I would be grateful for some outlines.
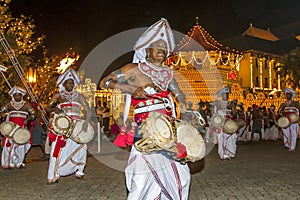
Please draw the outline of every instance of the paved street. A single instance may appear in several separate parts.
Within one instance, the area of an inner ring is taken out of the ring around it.
[[[222,161],[218,158],[216,146],[205,159],[203,165],[203,170],[199,173],[192,175],[192,180],[190,190],[190,200],[214,199],[279,199],[300,199],[300,148],[293,154],[289,154],[282,144],[282,141],[274,142],[269,141],[250,144],[239,144],[236,158],[229,161]],[[70,200],[74,199],[121,200],[126,199],[125,177],[123,171],[115,170],[121,168],[125,165],[128,154],[126,151],[115,151],[108,141],[101,144],[101,150],[99,154],[97,151],[97,143],[93,142],[89,147],[91,153],[88,158],[88,164],[85,171],[88,177],[88,181],[81,181],[76,179],[74,175],[61,178],[59,183],[54,185],[46,185],[48,161],[38,161],[41,153],[39,147],[33,147],[26,157],[26,169],[0,170],[0,183],[2,188],[0,198],[8,200],[13,199],[66,199]],[[115,162],[115,169],[105,166]],[[106,165],[99,161],[103,159],[107,161]]]

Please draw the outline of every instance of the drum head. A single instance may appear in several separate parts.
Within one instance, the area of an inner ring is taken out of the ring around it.
[[[289,117],[290,123],[297,123],[299,120],[299,118],[297,114],[290,114]]]
[[[52,127],[55,133],[62,135],[66,135],[70,130],[72,127],[72,119],[68,116],[64,114],[60,114],[62,115],[56,115],[53,120],[52,123]]]
[[[222,129],[224,133],[233,134],[237,132],[235,131],[237,131],[239,127],[238,123],[230,119],[229,119],[227,120],[226,120],[224,124],[223,129]]]
[[[83,120],[76,120],[75,122],[75,126],[71,134],[70,138],[74,141],[78,143],[82,143],[82,144],[90,142],[93,139],[94,135],[94,130],[91,124],[88,124],[88,126],[87,131],[83,131],[82,128],[83,125],[85,121]]]
[[[160,148],[165,149],[170,148],[174,143],[174,138],[173,129],[171,123],[166,116],[160,113],[156,112],[151,112],[148,117],[141,125],[139,130],[139,134],[142,134],[143,139],[144,138],[148,138],[152,140],[152,142],[159,146]]]
[[[218,128],[222,127],[224,119],[223,121],[223,118],[219,115],[216,114],[212,117],[211,122],[215,127],[220,127]]]
[[[12,137],[14,143],[21,145],[27,143],[30,139],[31,135],[29,130],[25,128],[21,128],[21,127],[17,129],[14,133]]]
[[[246,125],[246,122],[244,120],[240,119],[236,120],[236,121],[239,127],[240,128]]]
[[[290,124],[290,123],[287,117],[280,117],[277,121],[277,125],[281,128],[287,128]]]
[[[15,124],[12,122],[3,122],[0,126],[0,130],[3,136],[9,136],[9,135],[13,130],[15,128]]]
[[[186,147],[187,153],[187,160],[193,162],[200,160],[205,156],[206,149],[205,147],[205,143],[202,137],[196,128],[195,128],[190,124],[183,121],[177,124],[176,123],[177,131],[177,142],[182,144]]]

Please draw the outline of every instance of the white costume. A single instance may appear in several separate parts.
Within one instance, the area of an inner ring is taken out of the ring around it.
[[[129,192],[128,195],[128,200],[163,199],[188,199],[188,195],[190,182],[190,173],[187,164],[184,165],[177,162],[160,153],[144,154],[136,150],[133,145],[132,148],[126,169],[125,170],[127,188]],[[167,44],[167,49],[170,54],[174,47],[174,41],[172,33],[168,23],[165,19],[161,19],[147,30],[139,39],[134,47],[135,53],[133,63],[142,63],[138,67],[151,65],[146,63],[146,54],[145,49],[152,43],[162,38]],[[167,81],[166,85],[157,87],[164,87],[161,89],[166,90],[169,82]],[[128,111],[124,110],[124,117],[126,119]],[[135,112],[137,115],[142,113]]]
[[[218,143],[218,153],[221,159],[227,159],[234,158],[236,154],[236,147],[237,149],[236,143],[237,139],[237,135],[236,133],[232,134],[228,134],[223,132],[221,128],[217,128],[217,133],[218,133],[217,137]],[[227,101],[222,100],[218,100],[213,103],[214,107],[214,111],[224,119],[226,118],[230,118],[231,112],[227,107],[229,102]],[[219,96],[226,92],[226,94],[230,92],[228,87],[225,87],[218,91],[217,95]]]
[[[12,168],[16,167],[18,168],[23,167],[26,165],[22,162],[24,162],[25,156],[29,150],[31,146],[30,142],[21,145],[19,144],[14,143],[14,141],[9,137],[4,137],[2,141],[2,145],[3,149],[2,148],[1,167],[4,168]],[[20,102],[16,102],[13,96],[14,94],[18,93],[22,95],[22,98],[26,93],[26,91],[19,87],[15,86],[9,91],[9,95],[13,98],[12,99],[9,105],[8,104],[2,108],[1,112],[9,112],[6,121],[10,121],[13,122],[21,127],[26,127],[26,124],[24,124],[25,119],[29,118],[30,116],[33,120],[35,114],[33,109],[30,107],[26,109],[24,108],[26,103],[26,101],[22,100]]]
[[[298,123],[294,123],[289,126],[290,127],[284,128],[282,129],[284,136],[284,145],[290,152],[294,152],[296,148],[296,144],[298,135],[299,127]],[[293,100],[290,105],[287,102],[282,105],[284,115],[288,118],[290,114],[295,114],[299,116],[299,109],[298,104],[296,104]],[[296,92],[293,89],[289,88],[285,88],[284,90],[284,94],[289,93],[291,93],[293,98],[297,97],[296,96]]]
[[[50,130],[49,136],[49,140],[52,142],[50,156],[48,172],[48,181],[56,182],[61,176],[66,176],[72,174],[76,171],[76,176],[79,177],[84,175],[83,171],[85,167],[86,163],[87,153],[87,144],[80,144],[75,142],[71,139],[61,135],[57,135]],[[64,111],[64,113],[74,119],[80,119],[80,109],[81,105],[78,101],[78,93],[74,89],[80,81],[78,76],[75,71],[71,69],[67,71],[59,77],[57,83],[60,89],[60,94],[62,98],[69,100],[69,101],[61,103],[57,106]],[[72,92],[66,92],[62,84],[69,79],[73,79],[75,84]]]

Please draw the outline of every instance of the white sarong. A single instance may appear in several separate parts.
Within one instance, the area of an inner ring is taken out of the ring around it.
[[[12,141],[7,138],[6,139],[4,146],[2,150],[1,165],[1,167],[6,168],[14,167],[15,166],[19,167],[24,162],[25,156],[29,150],[31,146],[29,143],[28,143],[21,145],[16,144]],[[11,145],[10,147],[6,147],[6,145],[8,141],[12,144]]]
[[[61,148],[61,150],[58,157],[53,157],[53,154],[56,143],[56,141],[51,144],[51,154],[49,162],[48,175],[48,180],[55,180],[59,178],[61,176],[65,176],[70,175],[77,171],[81,176],[82,174],[86,164],[87,154],[87,145],[85,144],[79,144],[70,139],[68,139],[67,138],[65,147]]]
[[[131,152],[125,172],[126,178],[126,184],[129,192],[128,196],[128,200],[149,200],[158,199],[165,200],[163,199],[175,200],[179,199],[186,200],[188,199],[188,195],[190,183],[190,173],[189,168],[187,164],[184,165],[166,157],[165,155],[157,153],[151,154],[144,154],[136,150],[133,145]]]

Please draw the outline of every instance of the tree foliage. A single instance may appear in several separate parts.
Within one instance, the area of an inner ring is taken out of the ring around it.
[[[45,46],[44,45],[45,36],[38,36],[35,32],[36,27],[32,18],[28,16],[21,15],[18,17],[13,17],[9,7],[10,0],[0,0],[0,29],[7,41],[18,61],[22,67],[25,75],[28,72],[29,68],[35,69],[38,83],[33,86],[34,90],[33,92],[39,96],[43,95],[45,87],[50,87],[55,88],[55,85],[49,85],[51,77],[59,62],[58,56],[53,56],[49,57]],[[0,98],[5,101],[0,102],[3,104],[10,100],[7,94],[10,88],[8,86],[5,79],[6,78],[11,86],[16,85],[23,87],[24,84],[21,80],[2,45],[0,46],[0,64],[8,68],[8,70],[4,73],[5,77],[1,75],[0,80]],[[43,99],[49,99],[47,98],[40,97]],[[47,94],[49,94],[49,90]]]
[[[299,77],[300,71],[300,48],[298,45],[296,48],[292,50],[285,54],[283,59],[282,61],[283,65],[280,72],[284,79],[284,86],[288,86],[296,88],[300,88],[300,75]]]

